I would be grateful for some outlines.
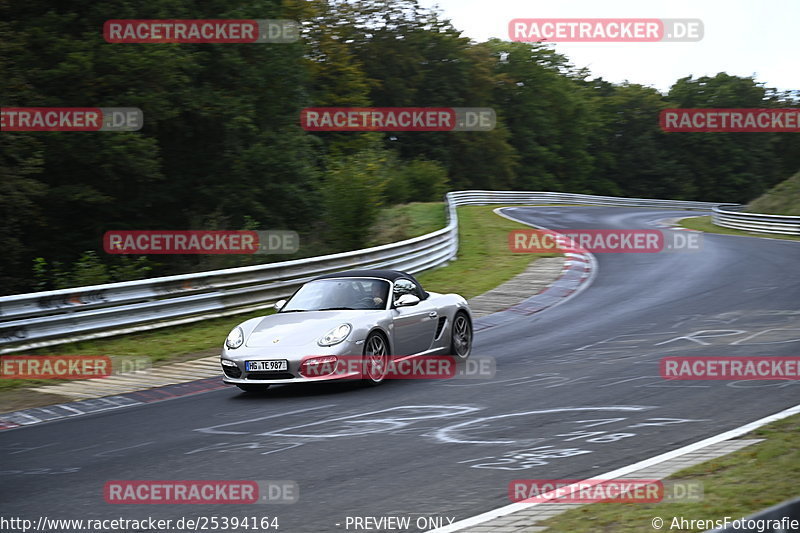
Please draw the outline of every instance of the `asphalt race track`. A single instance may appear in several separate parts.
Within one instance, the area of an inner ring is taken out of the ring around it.
[[[345,531],[346,516],[411,516],[411,532],[418,517],[461,519],[508,504],[507,483],[519,478],[572,479],[594,476],[708,437],[800,403],[800,381],[665,381],[659,377],[659,360],[666,355],[800,356],[800,242],[705,234],[701,251],[648,254],[596,254],[598,273],[586,291],[554,308],[476,334],[474,356],[495,356],[498,370],[493,380],[393,381],[376,388],[361,388],[350,384],[278,387],[260,396],[244,395],[234,388],[0,432],[0,501],[6,514],[30,518],[171,518],[207,516],[278,517],[281,532]],[[114,505],[104,502],[103,487],[108,480],[295,480],[300,488],[300,502],[289,505]],[[507,214],[549,228],[655,228],[654,221],[684,214],[671,210],[577,207],[506,208]]]

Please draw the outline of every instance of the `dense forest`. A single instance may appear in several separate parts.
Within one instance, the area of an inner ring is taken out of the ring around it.
[[[747,202],[800,169],[800,135],[785,133],[663,133],[659,126],[659,111],[671,107],[800,107],[800,92],[778,92],[753,78],[728,75],[678,79],[666,94],[644,85],[605,82],[546,45],[491,40],[479,44],[465,37],[437,12],[418,7],[414,0],[212,0],[124,0],[88,1],[4,0],[0,4],[0,89],[3,106],[139,107],[144,113],[145,128],[137,132],[3,132],[0,136],[0,290],[6,294],[194,271],[286,258],[278,256],[113,256],[103,253],[102,234],[111,229],[291,229],[301,233],[301,257],[362,247],[367,231],[382,205],[416,201],[438,201],[447,190],[474,188],[533,190],[732,202]],[[492,132],[312,133],[300,128],[300,110],[313,106],[393,106],[492,107],[497,113],[497,127]],[[302,22],[302,40],[289,44],[110,44],[103,39],[102,26],[107,19],[292,19]]]

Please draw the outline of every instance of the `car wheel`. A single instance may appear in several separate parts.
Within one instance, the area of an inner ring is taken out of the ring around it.
[[[388,344],[385,337],[381,334],[376,332],[369,335],[365,343],[363,358],[363,383],[367,385],[379,385],[384,379],[388,370],[389,355],[388,352]]]
[[[250,393],[257,393],[266,391],[270,385],[268,384],[258,384],[260,385],[252,384],[236,384],[242,391]]]
[[[471,353],[473,335],[471,322],[465,312],[458,312],[455,316],[451,330],[451,353],[456,356],[462,359],[466,359]]]

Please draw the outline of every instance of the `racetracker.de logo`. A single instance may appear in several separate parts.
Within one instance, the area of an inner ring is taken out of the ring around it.
[[[701,357],[663,357],[660,362],[660,374],[663,379],[672,380],[800,380],[800,357],[747,357],[725,356],[713,357],[703,356]]]
[[[701,233],[676,231],[664,232],[657,230],[628,230],[580,229],[560,230],[556,231],[543,229],[521,229],[508,232],[508,245],[511,252],[516,253],[581,253],[585,252],[600,253],[647,253],[693,251],[701,249]]]
[[[368,376],[380,375],[385,379],[492,379],[496,374],[496,360],[492,357],[473,357],[463,360],[453,356],[388,356],[385,360],[377,361],[366,356],[331,355],[307,356],[301,363],[299,371],[303,377],[313,379],[363,379]]]
[[[607,502],[642,503],[673,502],[693,502],[702,501],[704,493],[702,482],[672,480],[664,481],[652,479],[587,479],[582,480],[566,479],[517,479],[510,482],[508,486],[509,499],[514,502],[539,503],[584,503]]]
[[[300,366],[300,374],[307,378],[321,378],[362,379],[369,375],[381,375],[386,379],[449,379],[455,377],[457,370],[457,359],[451,356],[434,356],[416,357],[390,356],[383,360],[374,360],[366,356],[312,356],[303,360]]]
[[[661,111],[659,119],[661,129],[666,132],[730,132],[734,133],[761,132],[800,132],[800,109],[786,108],[767,109],[763,108],[746,108],[742,109],[730,108],[684,109],[674,108]]]
[[[78,355],[70,356],[6,356],[0,357],[0,379],[88,379],[106,377],[112,374],[112,359],[107,356],[82,356]]]
[[[295,481],[287,480],[254,481],[250,480],[116,480],[105,483],[103,492],[106,503],[113,504],[295,504],[299,498],[299,486]]]
[[[281,19],[245,20],[130,20],[109,20],[104,23],[103,32],[105,40],[110,43],[125,43],[148,44],[166,43],[225,44],[269,43],[290,43],[298,41],[300,37],[300,26],[297,21]]]
[[[296,232],[280,230],[260,231],[206,231],[198,230],[164,231],[149,230],[145,231],[108,231],[104,234],[103,241],[104,250],[110,254],[289,254],[297,252],[299,248],[299,237]]]
[[[5,107],[0,109],[0,127],[3,131],[28,132],[41,131],[82,132],[105,131],[123,132],[138,131],[143,127],[143,112],[138,108],[129,107],[87,108],[29,107]]]
[[[391,108],[366,108],[319,107],[302,109],[300,119],[301,127],[307,131],[329,131],[352,132],[377,131],[424,131],[429,132],[440,131],[489,131],[495,128],[496,120],[496,112],[491,108],[397,107]]]
[[[702,40],[704,32],[704,25],[700,19],[602,19],[598,18],[530,19],[518,18],[510,21],[508,26],[509,40],[521,42],[690,42]]]

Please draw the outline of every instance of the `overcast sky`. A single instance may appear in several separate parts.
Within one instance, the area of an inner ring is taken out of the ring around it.
[[[665,92],[679,77],[713,75],[721,71],[740,76],[753,76],[767,86],[785,90],[800,90],[800,0],[419,0],[422,6],[431,7],[438,4],[442,11],[464,35],[480,42],[495,37],[508,41],[508,22],[514,18],[699,18],[704,22],[704,40],[687,43],[555,43],[556,50],[565,55],[577,66],[590,68],[592,74],[613,82],[627,81],[652,86]]]

